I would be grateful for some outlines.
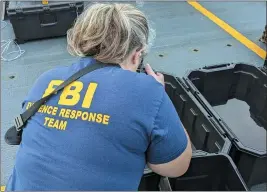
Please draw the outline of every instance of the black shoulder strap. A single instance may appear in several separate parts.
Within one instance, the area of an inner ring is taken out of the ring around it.
[[[57,88],[48,95],[35,102],[31,107],[21,114],[15,118],[15,126],[17,131],[21,131],[23,128],[25,124],[39,109],[48,99],[54,95],[59,91],[81,77],[88,73],[93,71],[104,67],[114,65],[112,64],[106,64],[98,62],[95,63],[84,68],[80,70],[74,74],[57,87]]]

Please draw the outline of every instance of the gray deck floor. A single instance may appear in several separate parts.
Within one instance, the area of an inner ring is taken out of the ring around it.
[[[260,57],[240,43],[207,18],[197,11],[186,2],[145,2],[142,8],[151,20],[156,31],[156,39],[151,51],[146,59],[155,69],[181,76],[188,70],[208,65],[233,62],[242,62],[263,66],[263,61]],[[16,146],[7,146],[3,140],[4,134],[8,127],[12,125],[13,117],[21,111],[21,102],[36,79],[40,74],[49,69],[59,65],[68,65],[77,59],[72,57],[66,52],[66,42],[65,38],[59,38],[27,43],[20,46],[26,51],[22,57],[14,61],[1,63],[1,169],[1,185],[5,185],[10,174],[15,160]],[[258,40],[262,34],[266,21],[265,2],[238,2],[232,3],[216,2],[205,2],[201,4],[240,32],[251,40],[264,47]],[[14,37],[13,31],[10,24],[1,31],[1,39],[6,40]],[[198,49],[198,52],[194,52],[193,49]],[[232,43],[231,47],[225,46]],[[8,78],[13,75],[14,79]],[[160,53],[163,57],[159,57]]]

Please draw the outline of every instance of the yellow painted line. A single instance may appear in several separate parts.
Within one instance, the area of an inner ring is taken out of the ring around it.
[[[1,192],[4,192],[5,190],[5,186],[1,186]]]
[[[219,26],[228,33],[248,48],[259,56],[263,59],[267,58],[266,57],[266,51],[250,40],[243,35],[225,22],[209,11],[197,2],[195,1],[187,1],[188,3],[189,4],[197,10],[207,17],[212,21]]]

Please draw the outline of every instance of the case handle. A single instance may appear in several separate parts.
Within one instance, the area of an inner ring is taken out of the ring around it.
[[[57,24],[57,22],[50,22],[52,23],[47,23],[43,24],[42,22],[41,27],[48,27],[53,26]]]
[[[207,69],[205,70],[214,69],[221,68],[225,68],[231,65],[232,64],[219,64],[217,65],[206,66],[201,69]]]

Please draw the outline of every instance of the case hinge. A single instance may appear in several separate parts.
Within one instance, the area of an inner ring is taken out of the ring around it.
[[[18,19],[22,19],[23,17],[23,12],[22,8],[18,7],[16,9],[15,7],[15,12],[16,14]]]
[[[22,8],[18,7],[14,9],[16,10],[15,11],[18,13],[22,13],[23,12]]]
[[[76,7],[76,3],[69,3],[69,7],[72,8]]]
[[[50,7],[48,5],[44,5],[43,7],[43,11],[48,12],[50,11]]]
[[[77,5],[76,7],[76,3],[69,3],[69,7],[73,13],[74,12],[75,12],[77,17],[79,16],[79,9]]]

